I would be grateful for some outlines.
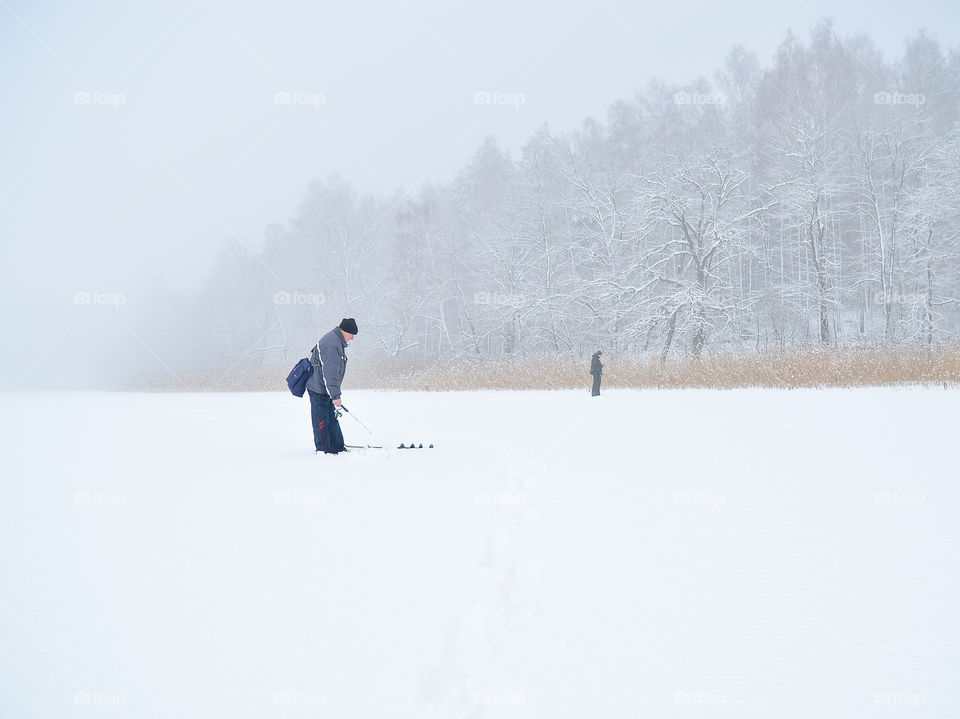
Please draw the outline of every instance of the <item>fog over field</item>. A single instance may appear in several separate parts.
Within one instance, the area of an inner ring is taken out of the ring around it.
[[[447,358],[609,350],[682,356],[692,353],[882,343],[933,344],[953,338],[958,328],[957,178],[958,42],[953,5],[802,2],[780,8],[744,3],[644,6],[614,1],[455,8],[436,2],[235,4],[222,2],[66,4],[4,1],[0,26],[3,152],[0,164],[1,303],[8,348],[0,362],[5,387],[120,387],[159,378],[178,387],[184,374],[284,366],[343,316],[362,317],[364,331],[353,349],[359,358]]]

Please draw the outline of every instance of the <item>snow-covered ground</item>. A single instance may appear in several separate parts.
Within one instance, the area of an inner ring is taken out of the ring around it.
[[[610,391],[593,400],[583,392],[428,393],[346,392],[345,402],[385,443],[434,442],[434,451],[368,450],[335,457],[313,455],[308,403],[283,394],[18,393],[0,395],[0,716],[5,718],[82,716],[191,717],[573,717],[947,717],[960,715],[960,607],[957,437],[960,393],[932,388],[843,391]],[[343,418],[348,442],[367,438],[355,421]]]

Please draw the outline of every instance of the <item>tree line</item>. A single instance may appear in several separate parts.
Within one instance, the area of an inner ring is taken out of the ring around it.
[[[452,181],[386,196],[360,195],[339,174],[311,183],[290,223],[268,227],[263,248],[255,253],[234,242],[225,247],[191,314],[187,361],[209,367],[223,366],[225,357],[247,364],[293,360],[342,316],[358,317],[363,341],[357,349],[390,357],[448,357],[595,351],[700,354],[706,350],[763,350],[884,343],[930,345],[954,336],[960,326],[960,139],[960,56],[921,31],[907,41],[901,58],[886,62],[867,36],[840,37],[826,20],[806,40],[787,34],[768,68],[743,48],[734,48],[716,76],[677,86],[654,80],[632,98],[613,103],[604,122],[588,119],[575,131],[556,133],[542,125],[514,158],[489,138]]]

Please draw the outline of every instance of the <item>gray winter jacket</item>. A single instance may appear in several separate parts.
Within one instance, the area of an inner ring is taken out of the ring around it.
[[[603,365],[599,353],[595,353],[591,359],[591,365],[590,374],[596,376],[602,375],[602,369]]]
[[[338,327],[322,336],[311,352],[310,360],[314,370],[306,384],[307,390],[327,395],[332,399],[338,399],[341,395],[341,385],[345,373],[347,358],[345,352],[347,343]]]

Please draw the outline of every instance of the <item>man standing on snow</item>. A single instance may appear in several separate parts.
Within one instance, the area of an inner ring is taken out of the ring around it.
[[[599,350],[591,357],[591,364],[590,373],[593,377],[592,396],[599,396],[603,364],[600,359],[603,352]]]
[[[323,336],[312,350],[310,358],[313,371],[306,384],[311,404],[311,417],[316,451],[335,454],[345,450],[343,437],[338,420],[341,413],[341,384],[345,373],[347,358],[344,350],[358,332],[358,326],[354,318],[344,318],[339,325]]]

